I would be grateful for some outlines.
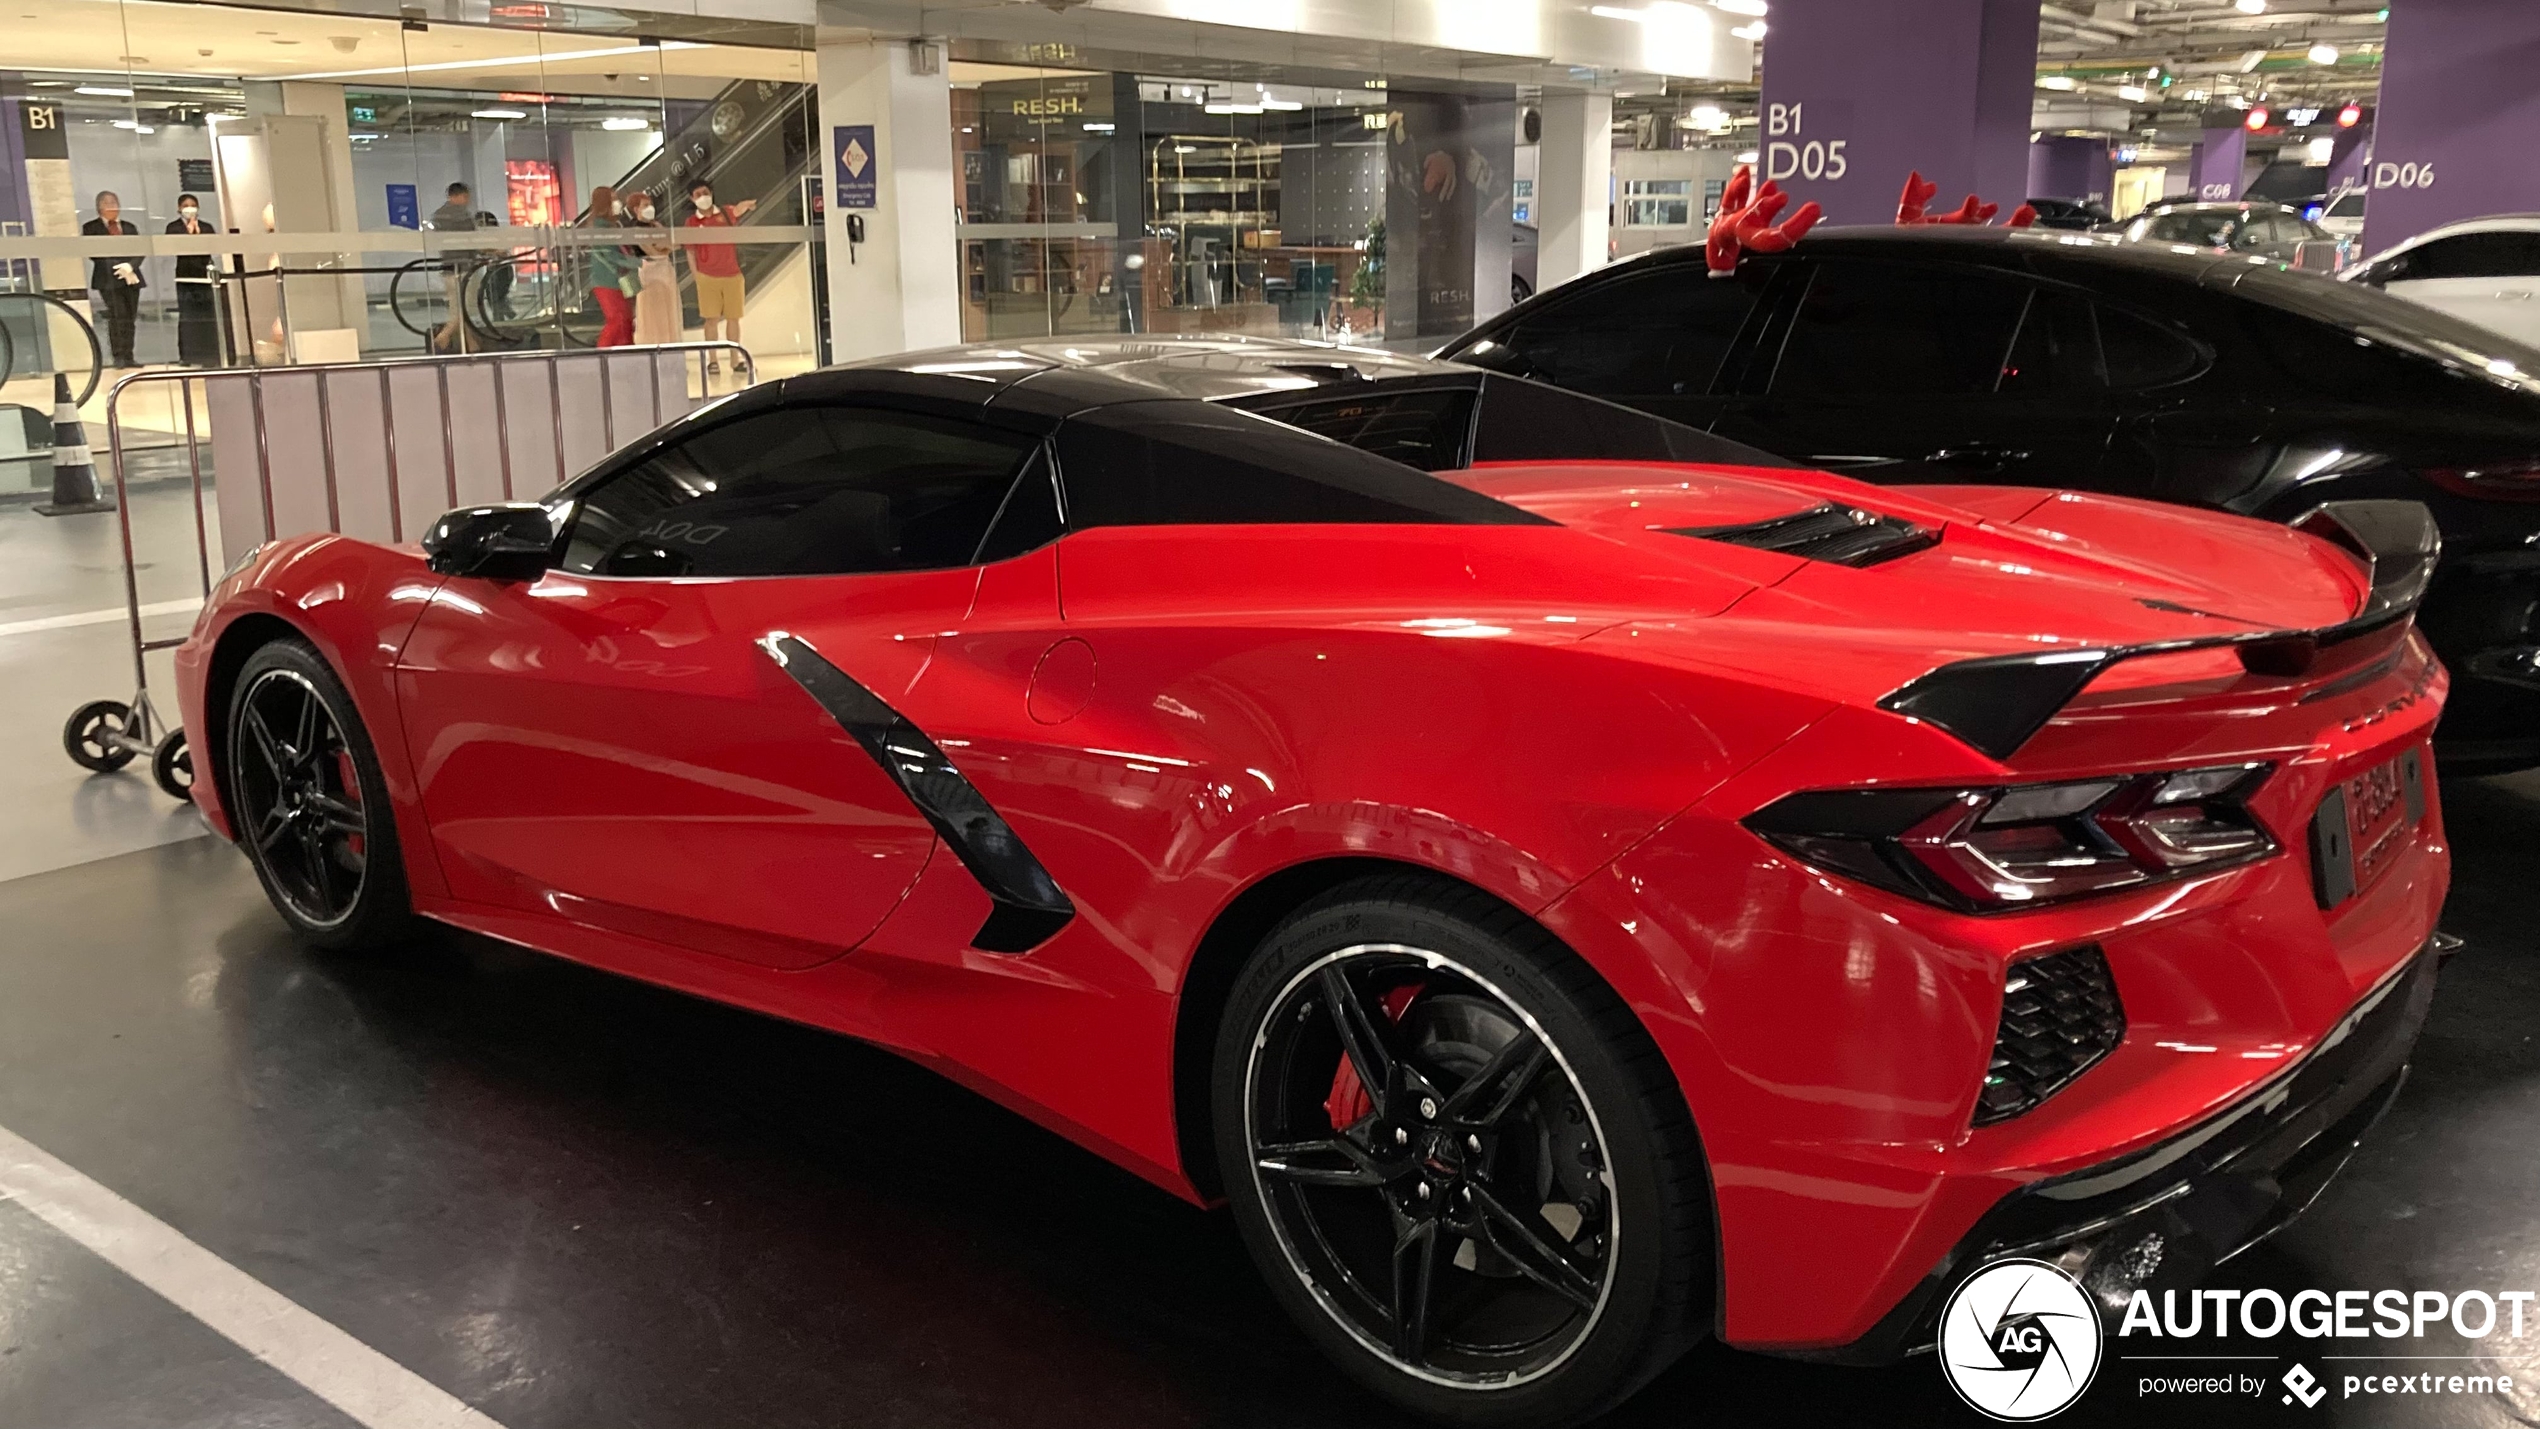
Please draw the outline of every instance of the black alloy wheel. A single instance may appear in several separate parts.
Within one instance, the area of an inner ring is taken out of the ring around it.
[[[1663,1065],[1614,996],[1572,955],[1501,905],[1413,877],[1378,880],[1380,917],[1362,900],[1293,917],[1239,982],[1219,1051],[1217,1134],[1226,1186],[1257,1259],[1301,1323],[1360,1378],[1419,1412],[1469,1425],[1565,1423],[1618,1401],[1691,1343],[1709,1295],[1708,1191],[1673,1084],[1625,1090],[1653,1069],[1618,1046]]]
[[[352,946],[391,931],[408,916],[408,900],[382,777],[348,695],[316,651],[296,641],[276,641],[251,654],[232,695],[224,786],[231,825],[277,910],[301,935],[328,947]]]

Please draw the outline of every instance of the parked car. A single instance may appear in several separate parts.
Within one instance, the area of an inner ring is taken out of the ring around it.
[[[2430,518],[2409,502],[2332,503],[2302,530],[2088,494],[1955,504],[1814,471],[1665,462],[1666,423],[1518,380],[1326,349],[1133,338],[1057,340],[907,355],[757,386],[637,441],[545,499],[448,513],[416,549],[317,534],[263,546],[218,584],[176,660],[201,812],[242,850],[289,927],[322,947],[372,948],[418,916],[876,1042],[938,1067],[1181,1197],[1225,1201],[1274,1298],[1352,1375],[1419,1413],[1497,1429],[1573,1424],[1628,1396],[1703,1336],[1817,1356],[1887,1360],[1929,1343],[1947,1285],[2009,1253],[2056,1260],[2103,1297],[2184,1285],[2302,1209],[2397,1090],[2432,994],[2449,860],[2426,743],[2446,683],[2409,621],[2436,554]],[[1475,468],[1436,475],[1226,404],[1287,396],[1284,415],[1370,440],[1468,400]],[[1575,452],[1611,439],[1586,422],[1658,439],[1642,460],[1491,460],[1495,433]]]
[[[2304,218],[2299,210],[2283,204],[2260,201],[2222,202],[2181,202],[2150,206],[2117,230],[2126,242],[2194,247],[2237,256],[2276,259],[2303,269],[2334,272],[2340,254],[2335,235]]]
[[[1785,255],[1747,255],[1733,280],[1708,279],[1698,248],[1659,251],[1567,283],[1449,343],[1439,354],[1624,402],[1787,457],[1880,482],[1992,483],[2124,493],[2289,521],[2324,500],[2361,495],[2418,498],[2432,506],[2446,538],[2445,566],[2422,622],[2459,679],[2442,737],[2451,769],[2493,771],[2540,764],[2540,352],[2443,312],[2250,257],[2053,233],[1925,227],[1817,229]]]
[[[2452,223],[2411,238],[2345,275],[2348,281],[2448,312],[2528,345],[2540,345],[2540,215],[2506,215]]]
[[[2025,202],[2036,214],[2035,224],[2039,227],[2058,230],[2089,231],[2109,222],[2110,216],[2104,204],[2093,201],[2032,197]]]
[[[1512,223],[1511,274],[1512,302],[1523,302],[1536,292],[1539,261],[1540,232],[1530,224]]]
[[[2316,222],[2317,226],[2349,246],[2360,243],[2364,229],[2368,203],[2368,191],[2356,186],[2330,196]]]

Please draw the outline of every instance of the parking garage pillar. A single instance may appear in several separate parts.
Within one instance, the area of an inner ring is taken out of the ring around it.
[[[2113,165],[2105,139],[2086,136],[2058,136],[2038,140],[2030,149],[2026,198],[2056,198],[2106,205],[2113,191]]]
[[[817,50],[820,140],[826,151],[823,163],[830,353],[840,361],[958,343],[962,340],[949,79],[941,42],[861,36],[850,41],[820,43]],[[863,242],[850,242],[850,217],[862,219]]]
[[[1774,5],[1762,72],[1759,155],[1763,176],[1824,207],[1829,223],[1891,222],[1907,174],[1917,170],[1940,186],[1940,204],[1953,208],[1970,191],[2008,211],[2025,198],[2040,14],[2036,0],[1782,0]]]
[[[2540,130],[2540,88],[2530,82],[2534,64],[2540,60],[2540,7],[2527,0],[2410,0],[2391,9],[2371,158],[2363,177],[2370,190],[2365,247],[2375,252],[2432,227],[2469,217],[2532,210],[2540,187],[2540,148],[2531,141]]]
[[[1540,290],[1599,268],[1607,261],[1613,100],[1607,93],[1547,91],[1539,107],[1542,122],[1534,207],[1539,234],[1535,286]]]

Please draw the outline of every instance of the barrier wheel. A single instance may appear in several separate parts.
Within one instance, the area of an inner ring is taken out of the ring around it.
[[[121,769],[135,757],[134,752],[114,742],[126,729],[131,713],[125,702],[98,700],[85,704],[74,711],[64,728],[64,746],[69,757],[83,768],[100,773]]]
[[[190,803],[194,772],[185,732],[180,728],[169,732],[157,746],[152,759],[152,775],[159,788],[172,797]]]

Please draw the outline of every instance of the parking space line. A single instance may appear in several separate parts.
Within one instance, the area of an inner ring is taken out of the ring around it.
[[[125,621],[130,617],[126,607],[117,607],[6,623],[0,623],[0,638],[27,633]],[[198,597],[143,604],[141,614],[145,617],[195,611],[203,604]]]
[[[12,1200],[368,1429],[501,1429],[500,1424],[206,1250],[157,1218],[10,1131],[0,1126],[0,1198]]]

